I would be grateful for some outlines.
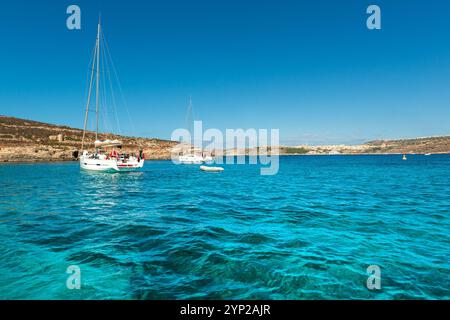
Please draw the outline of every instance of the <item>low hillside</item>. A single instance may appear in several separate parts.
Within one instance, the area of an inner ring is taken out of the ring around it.
[[[83,130],[33,121],[4,116],[0,116],[0,162],[17,161],[49,161],[74,160],[74,151],[80,150]],[[99,139],[119,139],[124,143],[123,150],[129,152],[135,152],[140,149],[143,149],[147,159],[170,159],[170,150],[177,142],[155,139],[129,137],[107,134],[100,134]],[[86,141],[92,142],[95,138],[95,133],[91,132],[86,132]]]
[[[365,144],[370,148],[368,150],[372,153],[441,153],[450,153],[450,136],[444,136],[440,137],[427,137],[411,139],[385,140],[371,141]]]
[[[0,116],[0,162],[29,161],[51,161],[74,160],[74,152],[81,149],[82,130],[65,126],[61,126],[4,116]],[[280,154],[291,155],[316,154],[377,154],[400,153],[450,153],[450,135],[441,137],[428,137],[412,139],[382,140],[370,141],[360,145],[296,146],[280,146],[273,151]],[[118,139],[124,143],[123,150],[127,152],[135,152],[140,149],[144,150],[146,159],[170,159],[170,151],[177,143],[172,141],[105,134],[101,134],[99,139]],[[238,150],[234,149],[225,151],[227,155],[246,154],[250,150]],[[93,142],[95,138],[94,132],[87,132],[86,141]],[[216,150],[216,155],[220,155],[223,151]]]
[[[415,153],[419,154],[432,153],[450,153],[450,136],[442,136],[440,137],[428,137],[409,139],[385,140],[380,140],[370,141],[360,145],[335,145],[313,146],[280,147],[280,154],[380,154]]]

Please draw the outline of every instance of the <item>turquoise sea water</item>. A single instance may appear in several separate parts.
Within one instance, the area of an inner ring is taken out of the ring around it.
[[[77,163],[0,165],[0,299],[162,299],[166,298],[265,299],[408,299],[450,299],[450,155],[411,155],[404,162],[399,155],[387,156],[316,156],[280,157],[280,172],[274,176],[260,176],[258,165],[226,165],[223,173],[201,172],[196,165],[175,165],[168,161],[148,161],[141,173],[104,174],[81,172]],[[375,264],[381,267],[381,291],[371,291],[366,288],[367,266]],[[66,289],[66,267],[77,264],[81,270],[81,290]]]

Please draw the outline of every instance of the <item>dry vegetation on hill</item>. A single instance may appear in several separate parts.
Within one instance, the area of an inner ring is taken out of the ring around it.
[[[419,154],[432,153],[450,153],[450,136],[443,136],[441,137],[429,137],[410,139],[382,140],[370,141],[360,145],[350,145],[352,146],[342,145],[314,146],[282,147],[280,149],[280,154],[338,154],[390,154],[415,153]]]
[[[0,116],[0,162],[15,161],[49,161],[74,160],[73,152],[81,148],[82,130],[72,128],[65,126],[60,126],[34,121],[15,118],[12,117]],[[172,141],[153,139],[129,137],[114,135],[101,134],[99,139],[119,139],[124,143],[123,150],[125,151],[136,152],[139,148],[143,149],[147,159],[166,159],[170,158],[170,150],[176,143]],[[94,142],[95,135],[93,132],[86,132],[87,141]]]
[[[372,153],[450,153],[450,136],[445,136],[441,137],[427,137],[411,139],[386,140],[381,140],[371,141],[365,144],[370,147],[369,151]]]

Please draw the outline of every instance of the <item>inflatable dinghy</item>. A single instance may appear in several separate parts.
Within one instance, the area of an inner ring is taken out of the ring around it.
[[[224,171],[224,168],[220,167],[205,166],[201,165],[203,166],[200,166],[200,170],[204,171],[217,172]]]

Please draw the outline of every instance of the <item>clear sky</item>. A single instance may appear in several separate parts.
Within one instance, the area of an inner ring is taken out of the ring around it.
[[[153,0],[102,1],[96,0],[2,1],[0,9],[0,114],[77,127],[82,127],[86,94],[88,65],[95,40],[97,18],[101,11],[104,31],[119,75],[132,121],[121,113],[121,133],[150,137],[169,138],[173,129],[183,127],[189,94],[193,99],[195,119],[202,119],[206,128],[280,128],[281,143],[292,144],[356,143],[377,138],[396,138],[450,134],[450,1],[434,0],[340,0],[281,1],[247,0]],[[371,3],[381,6],[382,30],[371,31],[366,28],[366,9]],[[75,3],[81,7],[81,30],[66,29],[66,7]]]

